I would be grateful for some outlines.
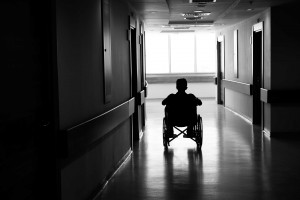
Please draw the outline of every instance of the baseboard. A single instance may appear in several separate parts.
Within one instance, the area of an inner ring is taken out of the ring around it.
[[[243,119],[247,122],[251,124],[252,124],[252,120],[243,115],[238,113],[235,111],[234,111],[231,109],[225,106],[224,106],[226,109],[230,111],[236,115],[237,115]]]
[[[96,189],[96,191],[92,196],[91,200],[95,200],[100,196],[107,185],[110,181],[115,175],[124,164],[128,161],[132,154],[132,150],[130,148],[118,163],[114,171],[108,175],[104,182],[105,183],[100,184]]]

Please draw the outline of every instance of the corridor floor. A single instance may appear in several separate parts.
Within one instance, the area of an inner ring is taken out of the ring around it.
[[[203,100],[203,106],[197,108],[203,119],[204,133],[204,139],[201,152],[196,149],[196,143],[190,139],[180,137],[171,142],[168,150],[164,150],[162,139],[162,129],[163,107],[159,100],[146,100],[146,107],[147,119],[143,138],[134,148],[133,153],[121,167],[109,182],[97,199],[110,200],[124,199],[133,200],[175,200],[179,199],[190,200],[207,200],[214,199],[237,200],[282,199],[300,199],[300,139],[282,139],[268,138],[261,133],[260,128],[252,126],[249,122],[225,108],[216,104],[214,100]]]

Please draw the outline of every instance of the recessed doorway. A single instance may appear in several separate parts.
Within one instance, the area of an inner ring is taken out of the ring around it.
[[[260,99],[260,90],[263,86],[263,23],[261,22],[257,24],[256,23],[253,27],[252,40],[252,62],[253,84],[253,124],[263,126],[263,107],[262,103]]]

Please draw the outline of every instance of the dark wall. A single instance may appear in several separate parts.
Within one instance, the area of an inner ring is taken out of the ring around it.
[[[103,63],[103,56],[101,0],[83,1],[75,0],[61,0],[57,2],[57,33],[58,55],[59,96],[60,114],[60,129],[63,131],[102,114],[129,100],[130,96],[130,63],[129,44],[127,35],[129,28],[129,15],[130,11],[127,5],[122,1],[110,1],[111,8],[110,10],[112,71],[112,97],[111,102],[105,104],[104,99],[103,80],[104,82]],[[75,136],[81,138],[86,141],[85,137],[101,135],[98,139],[91,144],[87,144],[80,152],[71,153],[62,159],[63,166],[61,171],[62,199],[86,199],[92,196],[114,171],[122,159],[127,155],[131,148],[131,132],[130,119],[128,118],[124,121],[120,121],[119,125],[115,127],[107,133],[103,134],[101,129],[90,129],[88,122],[84,130],[77,131]],[[114,118],[106,122],[107,127],[110,123],[114,123]],[[72,134],[69,138],[73,138]]]
[[[55,147],[53,140],[53,135],[46,131],[47,127],[52,126],[53,122],[48,114],[54,110],[50,102],[54,91],[50,90],[50,82],[52,66],[51,49],[52,34],[51,27],[51,7],[48,1],[44,1],[42,5],[39,1],[31,0],[5,0],[0,2],[1,34],[0,32],[1,53],[1,77],[0,82],[1,96],[0,105],[1,105],[0,118],[0,199],[38,199],[38,196],[42,189],[41,185],[50,190],[49,198],[55,198],[56,191],[47,184],[45,180],[53,186],[56,181],[52,182],[51,177],[56,178],[52,173],[50,166],[51,164],[55,165],[55,160],[51,160],[52,157],[47,154],[47,151],[52,151]],[[48,148],[51,142],[52,147]],[[48,149],[46,151],[42,146]],[[39,177],[43,175],[43,179]]]
[[[298,82],[300,69],[299,68],[300,61],[299,60],[300,54],[299,43],[299,39],[300,29],[298,17],[299,3],[293,3],[280,6],[273,7],[271,11],[272,21],[271,25],[272,29],[272,80],[271,85],[272,89],[280,90],[281,89],[300,89],[300,82]]]
[[[107,108],[103,104],[103,70],[102,39],[101,16],[101,1],[94,0],[83,3],[82,1],[71,1],[66,0],[62,1],[57,1],[57,36],[59,88],[60,112],[60,125],[61,129],[68,128],[93,117],[104,111]]]
[[[299,103],[296,103],[289,99],[297,98],[300,88],[299,76],[300,70],[299,66],[300,62],[299,38],[300,32],[299,21],[297,15],[299,7],[299,3],[297,2],[274,7],[271,10],[272,21],[271,25],[272,29],[272,45],[271,54],[272,58],[271,83],[271,89],[275,91],[286,91],[285,94],[280,96],[278,102],[271,104],[272,112],[272,127],[271,132],[281,134],[293,132],[300,132],[299,117],[300,108]]]

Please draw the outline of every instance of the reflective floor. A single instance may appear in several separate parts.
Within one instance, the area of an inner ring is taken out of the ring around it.
[[[204,137],[202,151],[196,150],[196,143],[190,139],[180,137],[171,142],[168,150],[164,150],[162,139],[162,129],[163,107],[158,100],[150,100],[146,101],[147,117],[146,127],[143,139],[135,147],[132,155],[109,182],[98,199],[123,199],[142,200],[155,199],[173,200],[180,199],[188,200],[225,199],[231,200],[238,199],[244,200],[249,199],[300,199],[300,139],[271,139],[262,135],[259,127],[254,127],[248,122],[222,106],[218,106],[213,100],[203,100],[203,106],[197,108],[203,119]]]

